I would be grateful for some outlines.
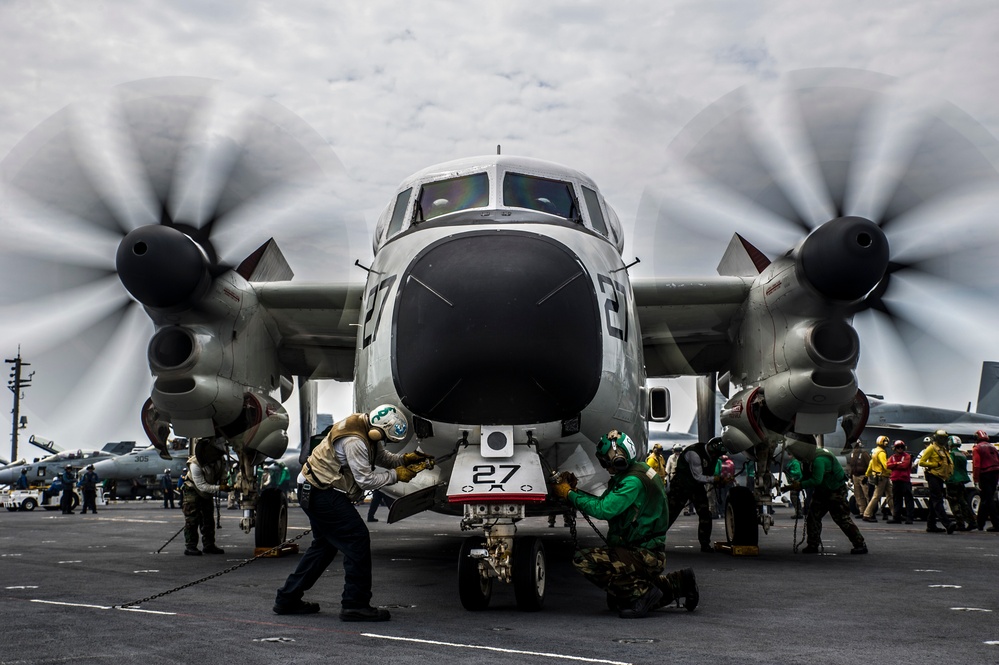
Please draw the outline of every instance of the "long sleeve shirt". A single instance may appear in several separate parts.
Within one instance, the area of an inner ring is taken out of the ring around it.
[[[953,463],[948,453],[940,448],[936,443],[930,443],[923,452],[919,460],[919,466],[923,467],[927,473],[934,475],[945,481],[949,478],[953,471]]]
[[[383,446],[379,446],[375,456],[375,466],[370,464],[366,443],[358,437],[348,436],[337,440],[333,445],[334,453],[341,466],[345,466],[349,468],[358,486],[364,491],[372,491],[397,482],[397,477],[394,468],[402,465],[403,455],[389,452]]]
[[[188,479],[202,496],[210,496],[220,493],[220,488],[219,483],[224,479],[225,471],[225,463],[223,460],[209,465],[203,468],[199,463],[189,463]]]
[[[887,457],[884,449],[878,446],[872,454],[870,462],[866,472],[866,476],[873,476],[884,477],[889,476],[889,471],[887,465]]]
[[[911,456],[907,453],[902,452],[895,453],[887,460],[887,467],[891,470],[890,481],[911,481],[912,461]]]
[[[845,484],[845,473],[842,467],[834,455],[825,449],[819,449],[811,465],[811,473],[807,479],[802,480],[800,484],[802,488],[818,488],[833,491],[843,488]]]
[[[973,476],[975,484],[979,482],[980,473],[995,471],[999,470],[999,450],[992,444],[988,442],[979,442],[973,449]]]
[[[702,470],[702,462],[700,457],[696,451],[690,450],[685,453],[685,457],[688,463],[690,469],[690,473],[694,481],[700,483],[713,483],[713,476],[705,475]]]

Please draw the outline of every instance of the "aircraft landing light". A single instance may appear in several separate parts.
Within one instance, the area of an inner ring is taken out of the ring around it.
[[[538,656],[584,662],[595,663],[601,663],[609,665],[633,665],[632,663],[602,659],[589,658],[556,653],[521,650],[479,645],[466,644],[423,639],[411,638],[370,633],[360,633],[364,637],[401,641],[452,647],[483,650],[503,653]]]

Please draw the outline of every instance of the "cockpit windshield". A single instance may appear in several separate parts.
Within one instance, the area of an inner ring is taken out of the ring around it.
[[[503,189],[503,205],[531,209],[555,215],[575,221],[581,221],[579,207],[573,192],[572,183],[513,173],[507,173],[504,178]]]
[[[422,186],[413,214],[413,222],[417,223],[462,210],[487,206],[489,189],[488,177],[486,173],[478,173],[472,175],[427,183]]]

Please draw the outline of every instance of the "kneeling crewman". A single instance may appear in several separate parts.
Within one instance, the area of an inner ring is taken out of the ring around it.
[[[651,610],[683,598],[686,609],[692,611],[698,603],[698,591],[693,571],[689,568],[662,575],[665,562],[665,538],[669,519],[666,494],[662,480],[647,464],[637,460],[634,442],[625,434],[611,430],[598,444],[597,459],[611,474],[607,489],[598,497],[575,489],[575,478],[565,473],[554,488],[555,494],[586,515],[608,521],[607,547],[583,548],[574,553],[573,564],[589,580],[607,592],[609,605],[618,609],[620,618],[642,618]]]

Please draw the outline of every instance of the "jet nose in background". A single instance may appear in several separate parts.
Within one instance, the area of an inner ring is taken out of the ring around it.
[[[117,480],[121,479],[122,467],[115,458],[111,458],[94,463],[94,470],[102,480]]]
[[[548,237],[516,231],[486,231],[455,236],[437,242],[420,253],[405,272],[396,305],[393,341],[393,371],[397,390],[404,404],[417,415],[442,422],[485,424],[525,424],[560,420],[578,414],[592,399],[598,388],[602,363],[601,321],[592,281],[579,258],[566,246]]]

